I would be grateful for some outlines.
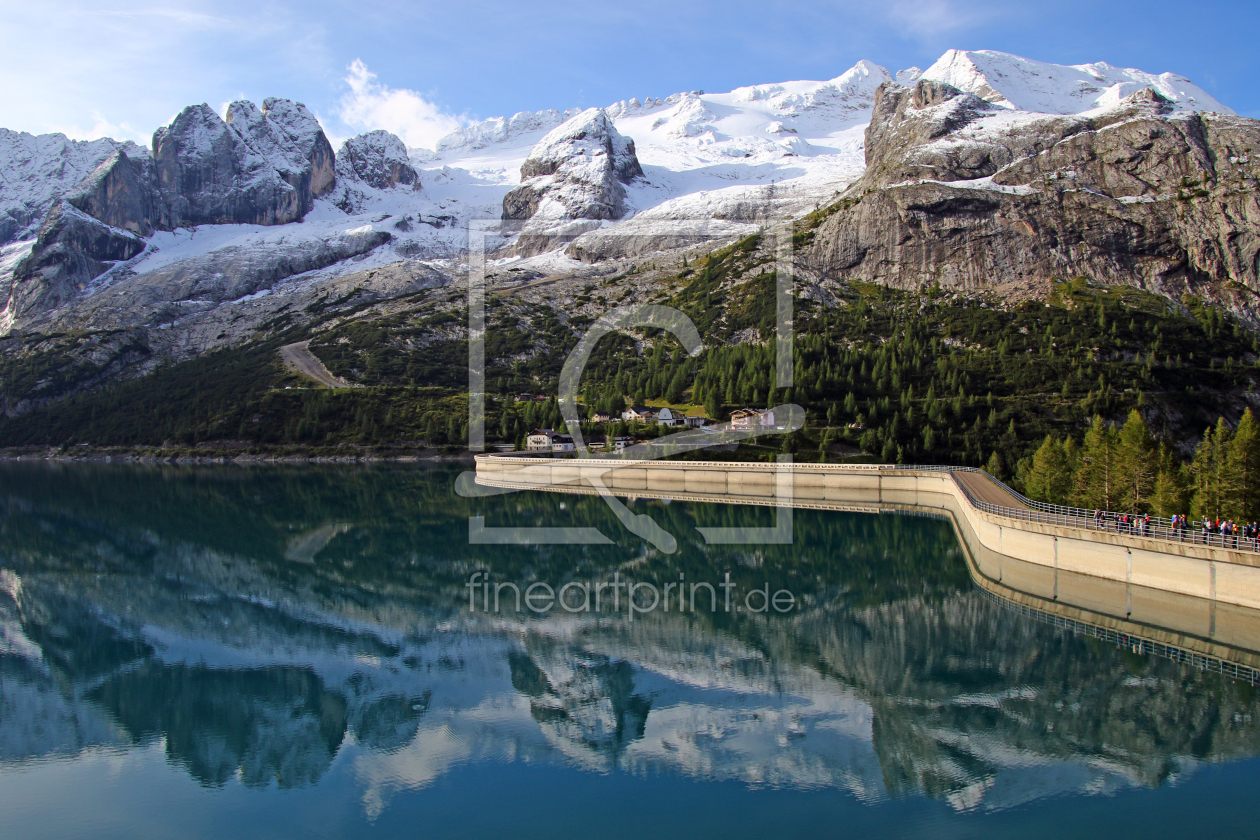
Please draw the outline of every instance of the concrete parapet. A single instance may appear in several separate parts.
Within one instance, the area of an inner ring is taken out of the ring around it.
[[[891,465],[845,465],[621,460],[617,459],[555,459],[515,456],[485,455],[477,457],[478,480],[539,489],[603,484],[614,492],[645,491],[680,499],[703,496],[705,501],[773,503],[775,498],[798,505],[854,510],[854,505],[932,511],[952,516],[981,573],[1008,584],[1004,576],[1018,564],[1004,563],[1004,557],[1018,562],[1019,574],[1033,590],[1093,580],[1093,592],[1072,593],[1078,599],[1097,598],[1108,584],[1148,592],[1164,592],[1260,610],[1260,555],[1188,542],[1176,542],[1022,518],[1018,509],[1007,515],[978,508],[950,470],[899,469]],[[1129,610],[1144,608],[1141,603],[1129,603]]]

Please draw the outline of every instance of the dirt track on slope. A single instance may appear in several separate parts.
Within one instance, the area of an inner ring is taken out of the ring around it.
[[[287,369],[296,372],[309,378],[320,384],[330,388],[343,388],[354,387],[353,384],[333,375],[324,365],[309,349],[310,340],[286,345],[279,349],[279,353]]]

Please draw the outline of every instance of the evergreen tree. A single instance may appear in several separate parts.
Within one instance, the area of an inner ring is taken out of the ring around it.
[[[1244,413],[1234,433],[1226,454],[1226,491],[1223,502],[1224,516],[1239,521],[1254,521],[1260,518],[1260,427],[1249,407]]]
[[[1119,495],[1115,476],[1118,435],[1113,426],[1104,422],[1101,417],[1096,415],[1090,428],[1086,433],[1081,449],[1077,468],[1074,477],[1074,499],[1077,505],[1088,508],[1112,509]]]
[[[1222,514],[1222,503],[1226,489],[1224,485],[1227,478],[1226,458],[1232,435],[1223,418],[1219,418],[1216,428],[1208,427],[1205,431],[1203,438],[1197,447],[1190,467],[1192,490],[1191,513],[1195,517],[1219,518]]]
[[[716,389],[707,389],[705,397],[704,408],[707,416],[713,420],[717,420],[721,414],[721,406]]]
[[[685,385],[685,370],[679,369],[671,378],[665,396],[666,401],[671,404],[679,404],[683,402]]]
[[[1185,513],[1188,494],[1186,471],[1169,446],[1160,444],[1157,456],[1158,470],[1150,502],[1151,509],[1156,515],[1167,517]]]
[[[1072,472],[1063,444],[1056,438],[1048,434],[1041,446],[1033,456],[1031,468],[1025,481],[1025,492],[1030,498],[1055,504],[1067,504],[1072,488]]]
[[[1122,509],[1136,513],[1146,510],[1158,473],[1158,467],[1156,446],[1140,413],[1136,409],[1131,411],[1119,434],[1116,469],[1117,502]]]

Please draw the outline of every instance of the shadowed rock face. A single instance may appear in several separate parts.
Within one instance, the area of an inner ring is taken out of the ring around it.
[[[18,319],[62,305],[115,262],[130,259],[145,249],[143,239],[155,231],[204,224],[248,223],[270,225],[299,221],[311,209],[315,198],[328,192],[335,184],[335,158],[331,147],[313,115],[302,104],[283,99],[266,99],[262,110],[246,100],[231,104],[226,121],[204,104],[186,108],[172,123],[154,133],[152,160],[117,148],[48,214],[32,252],[14,272],[11,313]]]
[[[3,186],[0,190],[0,244],[34,238],[47,213],[64,197],[73,194],[85,180],[89,180],[94,170],[116,151],[125,150],[134,161],[148,158],[147,150],[131,142],[122,142],[106,138],[89,141],[70,140],[61,134],[34,135],[0,128],[0,158],[4,163]]]
[[[166,226],[170,228],[200,224],[250,223],[267,225],[288,223],[302,218],[311,208],[313,199],[330,189],[335,181],[334,154],[313,116],[303,105],[280,99],[267,99],[262,110],[246,100],[229,105],[226,122],[204,104],[187,108],[168,126],[156,131],[153,141],[156,181],[167,208]]]
[[[109,226],[122,229],[141,236],[149,236],[161,222],[163,213],[160,200],[154,187],[152,161],[148,158],[132,158],[121,148],[99,165],[67,200],[74,207]]]
[[[78,294],[90,280],[105,271],[110,263],[129,259],[144,250],[145,241],[138,236],[103,223],[63,200],[49,214],[41,228],[34,250],[18,267],[14,274],[11,309],[19,318],[28,313],[55,310]]]
[[[280,667],[228,670],[210,669],[194,666],[147,663],[115,675],[90,692],[90,698],[108,710],[135,741],[163,735],[168,755],[204,785],[222,786],[235,776],[248,787],[263,787],[274,781],[282,788],[305,787],[316,783],[325,773],[347,730],[345,698],[327,689],[316,674],[304,668]]]
[[[1078,276],[1141,287],[1177,298],[1186,291],[1213,296],[1256,317],[1252,296],[1223,288],[1231,280],[1260,291],[1260,151],[1260,122],[1230,116],[1175,112],[1155,90],[1140,90],[1114,108],[1081,116],[1015,115],[942,83],[921,81],[912,89],[882,86],[866,136],[867,172],[842,198],[838,211],[820,225],[806,259],[820,273],[905,288],[936,284],[958,288],[981,288],[1011,281],[1041,281]]]

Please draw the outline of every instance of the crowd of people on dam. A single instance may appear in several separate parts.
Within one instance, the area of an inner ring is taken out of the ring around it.
[[[1239,523],[1232,520],[1214,519],[1205,516],[1199,522],[1193,522],[1185,514],[1175,515],[1168,520],[1153,520],[1150,514],[1138,515],[1096,510],[1094,516],[1094,528],[1140,536],[1156,535],[1183,541],[1187,540],[1218,544],[1226,547],[1260,549],[1260,522]]]

